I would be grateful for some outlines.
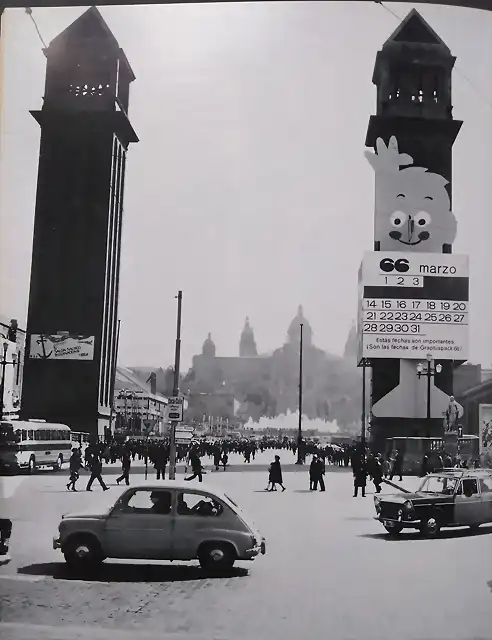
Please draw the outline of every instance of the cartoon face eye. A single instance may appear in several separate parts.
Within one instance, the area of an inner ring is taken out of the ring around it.
[[[416,227],[420,228],[424,228],[429,225],[431,221],[431,217],[427,212],[421,211],[423,212],[418,212],[414,217],[414,219]]]
[[[398,228],[402,227],[406,222],[407,222],[408,218],[407,214],[400,211],[396,211],[391,215],[390,220],[391,223],[393,227]]]

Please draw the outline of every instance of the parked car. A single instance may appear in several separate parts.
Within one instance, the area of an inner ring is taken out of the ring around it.
[[[199,560],[201,567],[208,569],[223,569],[232,567],[236,560],[252,560],[265,552],[265,541],[252,521],[235,502],[225,494],[200,484],[200,488],[175,481],[168,481],[153,485],[146,484],[138,485],[126,490],[109,509],[67,514],[63,516],[59,526],[59,535],[53,539],[53,549],[61,549],[67,562],[71,567],[80,568],[97,565],[107,558],[170,560]]]
[[[11,536],[12,528],[12,521],[9,519],[0,519],[0,566],[8,564],[11,560],[9,553],[9,545]]]
[[[436,538],[443,527],[459,527],[466,526],[475,531],[481,524],[492,523],[492,469],[446,469],[426,476],[415,493],[403,493],[375,496],[374,501],[377,515],[376,519],[380,521],[390,535],[396,536],[405,528],[418,529],[425,537]]]

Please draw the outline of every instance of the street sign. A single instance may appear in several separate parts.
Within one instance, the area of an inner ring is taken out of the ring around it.
[[[173,398],[169,398],[168,403],[167,411],[169,420],[177,422],[183,422],[183,399],[175,397]]]
[[[468,256],[452,254],[439,254],[387,252],[366,252],[359,273],[359,301],[358,324],[360,358],[388,358],[421,359],[429,354],[436,360],[464,360],[468,359],[469,300]]]

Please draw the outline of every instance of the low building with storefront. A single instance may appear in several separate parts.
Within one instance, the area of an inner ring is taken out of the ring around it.
[[[136,436],[149,434],[158,435],[163,435],[166,429],[166,412],[168,399],[155,391],[154,384],[146,384],[130,369],[123,367],[117,367],[114,394],[114,412],[113,429],[115,434],[130,435]]]

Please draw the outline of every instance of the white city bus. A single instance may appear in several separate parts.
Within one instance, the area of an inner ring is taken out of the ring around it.
[[[16,420],[8,423],[4,421],[2,425],[11,426],[18,438],[17,450],[16,455],[18,468],[28,470],[31,474],[36,468],[51,467],[55,470],[61,470],[63,463],[69,460],[72,446],[71,435],[71,429],[65,425],[38,420],[20,421]]]

